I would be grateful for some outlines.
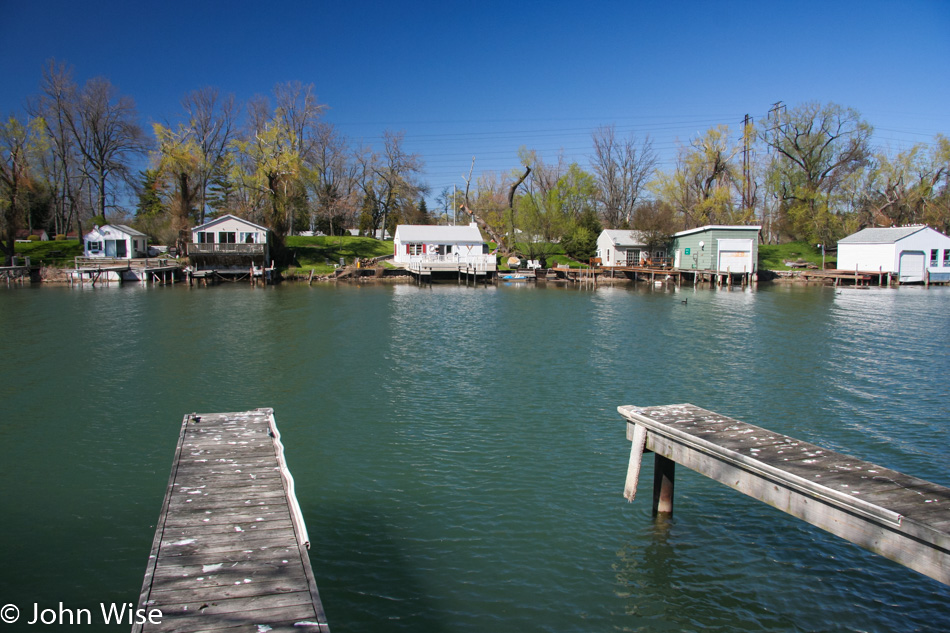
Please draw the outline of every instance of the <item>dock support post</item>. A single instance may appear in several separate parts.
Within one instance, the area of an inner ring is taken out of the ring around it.
[[[672,514],[673,510],[673,498],[675,474],[675,462],[668,458],[655,452],[654,477],[653,506],[653,515],[664,514]]]

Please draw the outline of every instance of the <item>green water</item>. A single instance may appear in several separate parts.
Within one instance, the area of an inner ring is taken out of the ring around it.
[[[950,359],[950,288],[868,290],[763,286],[758,291],[659,290],[649,286],[589,290],[549,287],[277,286],[0,288],[0,605],[99,609],[99,604],[137,600],[183,414],[274,407],[313,544],[310,558],[333,631],[950,631],[950,589],[683,469],[678,470],[674,519],[659,524],[650,517],[648,460],[636,504],[621,498],[629,447],[616,406],[688,402],[950,486]],[[0,626],[0,630],[38,630],[56,627]],[[81,630],[129,630],[97,623]]]

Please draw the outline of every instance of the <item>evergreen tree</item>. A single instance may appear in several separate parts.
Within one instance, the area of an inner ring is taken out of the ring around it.
[[[138,203],[136,209],[136,219],[149,219],[161,217],[165,212],[165,208],[159,193],[158,182],[159,175],[157,170],[148,169],[141,172],[142,180],[142,188],[138,196]]]
[[[227,153],[217,164],[209,182],[209,189],[207,201],[208,206],[214,210],[213,217],[232,212],[236,187],[230,176],[234,159]]]
[[[433,224],[432,219],[428,211],[426,201],[423,197],[418,205],[417,222],[419,224]]]
[[[564,241],[565,252],[574,259],[585,263],[595,256],[597,247],[597,240],[602,230],[601,224],[593,207],[588,206],[583,211]]]

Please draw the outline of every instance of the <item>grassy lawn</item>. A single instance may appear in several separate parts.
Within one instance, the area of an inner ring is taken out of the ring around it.
[[[773,245],[759,244],[758,249],[758,265],[760,269],[771,270],[789,270],[793,268],[785,264],[786,261],[794,261],[803,260],[821,268],[822,262],[821,250],[811,243],[799,242],[791,242],[782,244]],[[825,260],[826,264],[834,265],[836,258],[826,254]]]
[[[356,258],[371,258],[392,254],[393,245],[392,241],[382,241],[367,237],[346,236],[322,236],[309,237],[297,236],[285,237],[285,246],[293,258],[292,267],[299,273],[313,271],[317,275],[325,275],[334,272],[334,264],[338,264],[341,257],[350,265]]]
[[[566,255],[563,248],[560,244],[550,244],[550,253],[546,258],[546,264],[549,269],[559,265],[574,268],[588,268],[589,266],[574,259]],[[498,262],[498,270],[502,271],[506,271],[510,270],[507,264],[507,257],[499,257]],[[525,244],[518,242],[515,246],[517,251],[524,254],[530,251]],[[493,242],[489,242],[490,248],[494,249],[497,245]],[[527,259],[527,255],[520,255],[523,261]]]
[[[19,242],[15,244],[15,251],[18,257],[30,257],[32,264],[44,263],[49,266],[59,267],[72,266],[75,257],[84,254],[79,240],[50,240],[52,241]]]

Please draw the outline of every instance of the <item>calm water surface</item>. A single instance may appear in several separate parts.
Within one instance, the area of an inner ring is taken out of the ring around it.
[[[616,406],[688,402],[950,486],[950,309],[950,288],[865,290],[763,286],[756,292],[622,287],[588,291],[551,287],[284,286],[265,288],[211,287],[0,288],[0,604],[98,609],[99,603],[137,600],[183,414],[274,407],[313,544],[311,559],[333,631],[950,631],[950,589],[681,468],[673,520],[658,523],[650,517],[651,460],[646,460],[638,502],[629,505],[621,498],[629,447]]]

